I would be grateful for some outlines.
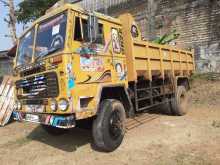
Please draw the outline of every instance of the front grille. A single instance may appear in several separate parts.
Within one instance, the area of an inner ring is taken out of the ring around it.
[[[57,76],[55,72],[49,72],[51,73],[47,73],[38,75],[21,80],[17,81],[16,84],[16,89],[18,90],[22,89],[22,94],[17,96],[19,100],[20,99],[33,99],[37,98],[38,99],[47,98],[51,98],[56,97],[59,95],[59,91],[58,82]]]
[[[30,65],[27,65],[21,68],[20,69],[20,76],[23,77],[38,73],[44,72],[46,70],[45,63],[43,62],[38,62],[38,63]]]

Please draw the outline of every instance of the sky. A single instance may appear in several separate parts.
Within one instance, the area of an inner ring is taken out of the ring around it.
[[[0,4],[0,51],[10,49],[12,46],[11,38],[5,37],[5,35],[9,34],[9,32],[6,22],[4,22],[4,17],[5,19],[7,12],[8,14],[8,8],[6,7],[1,3]],[[17,33],[18,37],[20,36],[23,30],[22,29],[23,26],[21,24],[17,26]],[[17,5],[23,0],[16,0],[14,1],[15,3],[16,8],[17,6]]]

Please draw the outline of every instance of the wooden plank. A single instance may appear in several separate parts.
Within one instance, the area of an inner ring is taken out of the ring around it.
[[[0,97],[2,94],[4,89],[7,82],[9,78],[8,76],[4,76],[3,79],[2,83],[0,85]]]
[[[2,123],[0,123],[1,126],[5,126],[9,121],[12,115],[14,108],[15,103],[14,96],[14,87],[12,86],[11,90],[10,88],[11,92],[12,92],[10,97],[8,97],[10,101],[9,100],[9,105],[8,105],[3,118]]]
[[[13,94],[13,88],[11,87],[9,91],[9,93],[7,97],[5,99],[4,105],[0,111],[0,125],[2,125],[6,116],[7,112],[7,111],[9,108],[9,106],[11,102],[11,98]]]
[[[5,101],[7,98],[7,96],[11,86],[10,79],[7,79],[6,83],[5,81],[4,84],[1,85],[5,87],[2,89],[2,91],[0,99],[0,110],[1,110],[3,106]]]
[[[7,98],[11,101],[9,101],[9,105],[8,105],[7,109],[3,118],[2,126],[6,125],[9,121],[12,115],[14,108],[15,103],[14,94],[14,86],[12,86],[10,90],[12,91],[10,92],[12,92],[10,97]]]
[[[126,130],[128,131],[147,123],[150,122],[155,119],[159,118],[160,116],[156,114],[142,113],[142,114],[130,119],[127,119],[126,122]]]
[[[0,102],[0,126],[3,126],[8,123],[12,114],[14,106],[14,90],[13,81],[11,77],[5,77],[1,85],[1,89]]]

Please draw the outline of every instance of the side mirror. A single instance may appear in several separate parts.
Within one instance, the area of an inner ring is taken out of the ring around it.
[[[88,28],[87,26],[88,30],[88,35],[91,43],[94,43],[97,39],[99,35],[99,30],[98,19],[94,14],[90,14],[88,20]]]

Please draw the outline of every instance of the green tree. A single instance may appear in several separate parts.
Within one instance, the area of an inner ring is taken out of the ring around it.
[[[33,21],[41,16],[45,14],[46,10],[51,7],[57,2],[60,0],[24,0],[17,6],[19,7],[16,13],[17,13],[17,19],[19,23],[23,23],[25,24],[31,21]]]

